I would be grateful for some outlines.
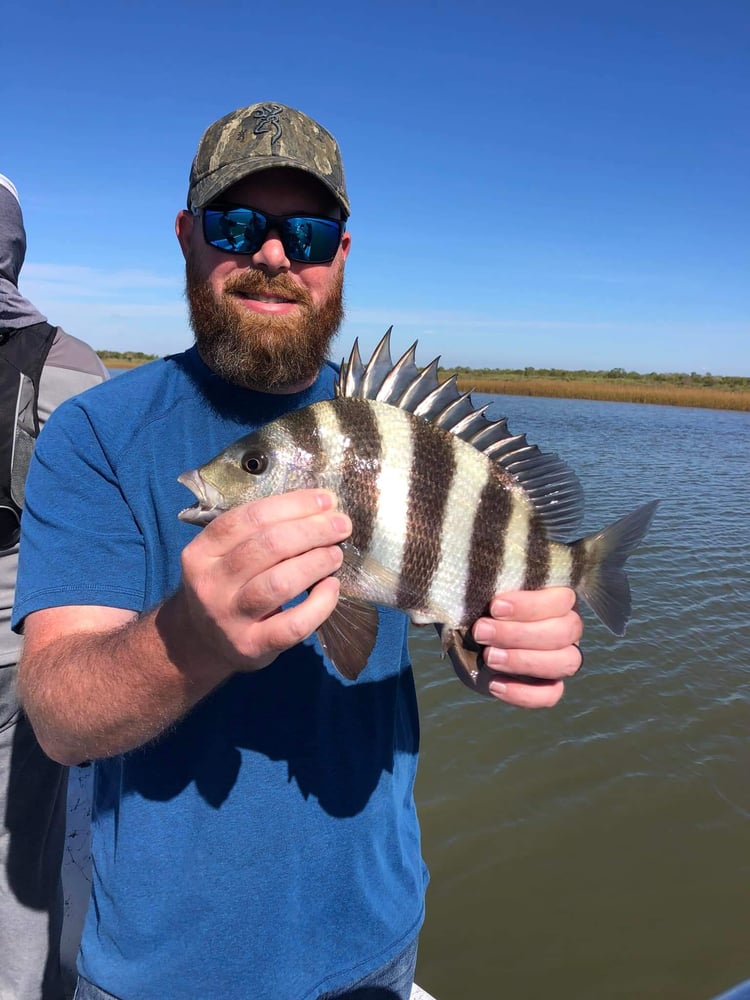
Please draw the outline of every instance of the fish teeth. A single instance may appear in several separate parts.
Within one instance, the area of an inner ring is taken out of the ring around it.
[[[203,479],[198,468],[181,474],[178,478],[178,482],[187,487],[197,498],[197,503],[181,511],[178,516],[183,521],[204,525],[212,520],[225,509],[222,493],[210,483]]]

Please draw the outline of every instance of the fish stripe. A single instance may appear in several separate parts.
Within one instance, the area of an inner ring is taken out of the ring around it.
[[[436,540],[440,542],[440,560],[430,589],[429,604],[437,620],[455,627],[464,623],[468,569],[475,518],[481,495],[489,474],[490,462],[475,449],[465,447],[459,439],[452,435],[449,439],[453,452],[455,471],[447,495],[441,530],[435,532]]]
[[[495,591],[500,592],[522,588],[526,574],[528,541],[533,510],[526,496],[516,485],[509,488],[510,502],[510,512],[505,533],[503,560],[495,584]]]
[[[293,448],[300,442],[304,442],[305,447],[312,459],[309,468],[311,483],[317,483],[321,472],[327,464],[327,458],[324,444],[320,436],[319,420],[317,415],[318,411],[313,407],[305,407],[289,415],[288,424],[288,431],[290,435],[288,439],[288,447]]]
[[[573,546],[564,543],[550,542],[549,548],[550,554],[550,563],[545,586],[572,586],[573,570]]]
[[[522,590],[537,590],[543,588],[546,582],[550,566],[550,544],[539,517],[535,514],[531,519],[528,538],[527,551],[526,572]]]
[[[573,589],[577,588],[584,576],[587,566],[587,558],[584,540],[578,540],[570,548],[571,557],[572,563],[570,577],[570,585]]]
[[[367,554],[369,566],[379,581],[379,601],[395,604],[402,570],[409,500],[409,475],[413,458],[413,444],[410,424],[414,418],[409,414],[387,404],[368,403],[375,415],[382,444],[382,452],[377,477],[378,493],[372,541]]]
[[[467,624],[488,612],[488,603],[496,588],[496,582],[503,572],[507,537],[513,506],[513,496],[505,476],[495,467],[491,467],[491,471],[482,490],[475,514],[469,557],[464,601]]]
[[[351,542],[363,553],[370,548],[374,532],[380,493],[378,473],[383,454],[383,444],[376,416],[372,406],[360,401],[341,398],[328,404],[334,412],[337,420],[339,440],[345,442],[341,464],[341,481],[339,489],[343,507],[351,516],[353,527]]]
[[[400,606],[419,611],[428,608],[431,585],[440,562],[442,552],[443,526],[446,507],[456,468],[453,438],[446,434],[436,433],[434,428],[422,419],[415,418],[410,421],[411,427],[413,457],[410,470],[405,545],[403,554],[397,602]]]

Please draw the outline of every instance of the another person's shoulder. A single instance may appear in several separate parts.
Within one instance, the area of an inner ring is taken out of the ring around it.
[[[96,353],[89,345],[67,333],[58,327],[46,357],[39,384],[38,409],[40,421],[44,424],[52,412],[66,400],[105,381],[108,377],[107,371]]]
[[[114,375],[106,380],[98,379],[99,383],[68,397],[51,415],[50,425],[72,428],[84,421],[97,434],[126,438],[135,434],[140,426],[178,407],[183,399],[195,396],[195,388],[191,382],[186,354],[169,356]],[[80,348],[69,344],[70,358],[77,352],[80,360]]]
[[[77,373],[82,376],[91,378],[93,384],[108,379],[108,373],[106,368],[96,352],[85,342],[65,332],[62,328],[58,327],[45,363],[47,367],[66,370]]]

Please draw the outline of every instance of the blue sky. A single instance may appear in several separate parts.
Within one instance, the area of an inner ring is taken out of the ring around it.
[[[346,354],[355,335],[368,350],[392,323],[396,349],[418,340],[421,363],[440,353],[447,364],[709,372],[750,376],[750,8],[749,0],[555,0],[283,3],[242,5],[218,0],[109,0],[105,3],[42,0],[4,6],[0,37],[4,89],[0,166],[20,190],[30,245],[20,287],[52,320],[96,347],[166,354],[191,344],[183,296],[183,263],[173,232],[174,215],[184,202],[190,163],[203,128],[228,111],[258,100],[279,101],[302,109],[332,130],[342,145],[352,206],[353,249],[347,267],[347,319],[333,354]]]

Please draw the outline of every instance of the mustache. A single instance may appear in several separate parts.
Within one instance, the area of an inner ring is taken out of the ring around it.
[[[285,274],[269,275],[262,271],[255,269],[250,269],[233,275],[226,280],[223,291],[227,293],[236,293],[248,295],[264,295],[288,299],[292,300],[303,305],[311,305],[311,299],[306,289],[298,284],[289,276]]]

